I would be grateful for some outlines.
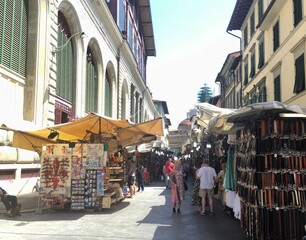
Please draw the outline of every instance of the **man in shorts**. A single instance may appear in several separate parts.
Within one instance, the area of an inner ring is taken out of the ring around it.
[[[200,186],[199,195],[202,199],[202,208],[201,215],[206,215],[205,209],[206,203],[206,194],[208,197],[209,204],[210,210],[210,215],[214,215],[213,208],[213,202],[214,186],[215,182],[217,179],[217,175],[215,169],[209,166],[209,162],[208,160],[204,160],[202,166],[199,170],[197,174],[197,176],[200,180]]]
[[[130,195],[131,199],[135,194],[135,181],[136,165],[136,160],[134,156],[133,157],[130,161],[129,159],[128,166],[128,173],[127,171],[128,179],[128,183]]]

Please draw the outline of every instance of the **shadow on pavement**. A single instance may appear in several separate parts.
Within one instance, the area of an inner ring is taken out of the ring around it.
[[[122,210],[130,205],[130,202],[124,201],[124,200],[112,205],[112,207],[108,209],[99,209],[97,212],[93,209],[87,209],[79,211],[75,211],[68,209],[44,209],[41,213],[37,212],[38,206],[38,200],[39,198],[38,193],[29,193],[31,194],[26,194],[18,196],[18,203],[22,204],[21,216],[11,217],[7,217],[5,208],[3,204],[3,209],[0,210],[0,219],[6,219],[20,221],[55,221],[76,220],[83,217],[84,215],[88,215],[92,214],[97,215],[102,214],[106,214],[110,215]]]
[[[152,207],[150,212],[143,220],[138,222],[140,224],[159,224],[154,234],[153,240],[172,239],[180,240],[190,239],[195,240],[199,239],[212,240],[216,239],[217,240],[221,239],[226,240],[228,239],[233,240],[246,239],[240,225],[240,221],[229,215],[223,211],[220,201],[214,198],[214,212],[217,214],[213,216],[203,216],[199,214],[197,206],[191,206],[191,202],[193,190],[192,179],[190,179],[188,183],[189,190],[186,193],[185,199],[181,207],[182,215],[172,214],[171,189],[166,189],[160,194],[165,197],[165,205],[157,206]]]

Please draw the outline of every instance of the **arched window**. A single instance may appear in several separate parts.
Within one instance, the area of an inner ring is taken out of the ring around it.
[[[57,85],[56,89],[57,95],[65,99],[70,102],[72,102],[73,82],[73,71],[74,67],[73,54],[72,40],[70,39],[71,35],[68,26],[67,22],[63,14],[60,11],[58,14],[58,41],[57,43],[60,50],[56,53],[57,59]],[[65,45],[65,47],[63,48],[60,47]]]
[[[106,75],[105,88],[105,116],[107,116],[111,117],[112,111],[111,113],[112,99],[112,92],[111,81],[109,76],[108,71],[106,71]]]
[[[97,112],[97,108],[98,90],[98,86],[97,77],[93,56],[90,48],[88,48],[87,53],[87,60],[86,79],[86,105],[85,107],[87,112]]]
[[[0,0],[0,32],[1,30],[0,39],[0,64],[25,77],[26,75],[26,66],[27,46],[28,24],[28,1],[26,0],[13,1],[9,0]]]
[[[122,90],[121,101],[121,118],[122,120],[126,119],[126,95],[125,90]]]

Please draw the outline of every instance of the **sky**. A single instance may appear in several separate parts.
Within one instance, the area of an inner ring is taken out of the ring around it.
[[[147,84],[152,94],[154,100],[166,101],[169,113],[167,116],[171,122],[170,128],[177,128],[180,122],[187,118],[187,112],[195,107],[197,103],[197,94],[204,85],[206,83],[217,96],[220,92],[219,85],[215,84],[215,80],[223,65],[229,53],[235,52],[240,50],[240,44],[239,39],[227,33],[226,30],[233,12],[237,0],[221,0],[217,1],[207,0],[150,0],[152,18],[156,53],[156,57],[148,56],[147,67]]]

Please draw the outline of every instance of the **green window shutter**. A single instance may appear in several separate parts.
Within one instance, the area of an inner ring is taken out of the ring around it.
[[[250,78],[253,78],[255,75],[255,54],[252,54],[251,57],[251,65]]]
[[[89,51],[87,54],[86,82],[86,101],[85,105],[86,111],[91,112],[97,112],[97,104],[98,90],[97,77],[96,72],[93,61],[92,60],[92,55]]]
[[[258,101],[259,102],[266,102],[266,87],[264,86],[262,87],[261,88],[259,92]]]
[[[264,41],[262,41],[261,43],[260,41],[259,48],[259,58],[258,65],[258,69],[261,69],[264,64],[265,60],[264,59]]]
[[[247,85],[248,81],[248,64],[246,63],[244,67],[244,85]]]
[[[106,79],[105,86],[105,115],[109,117],[110,117],[111,111],[110,105],[111,103],[111,87],[110,83],[108,79]]]
[[[244,47],[246,47],[248,43],[248,26],[246,26],[244,30],[244,40],[243,38],[244,42]]]
[[[255,19],[254,12],[253,12],[250,19],[250,34],[252,37],[255,31]]]
[[[305,90],[305,75],[304,58],[304,54],[303,54],[297,58],[295,62],[295,70],[296,74],[295,76],[294,93],[298,93],[304,90]]]
[[[263,0],[258,0],[258,20],[260,23],[263,17]]]
[[[277,101],[281,102],[281,90],[280,86],[281,88],[280,83],[280,75],[278,75],[274,80],[274,100]]]
[[[57,75],[56,84],[57,82],[56,91],[57,95],[65,99],[70,102],[72,102],[72,98],[74,73],[74,62],[73,58],[74,54],[73,52],[72,39],[68,40],[71,36],[66,19],[60,11],[58,14],[58,22],[61,24],[58,24],[58,34],[57,45],[59,49],[56,53],[57,61],[56,65],[57,69]]]
[[[274,25],[273,30],[273,49],[275,52],[278,48],[280,43],[279,42],[279,21]]]
[[[72,100],[72,93],[73,71],[73,61],[72,42],[70,41],[64,48],[56,53],[57,55],[57,94],[67,100],[71,102]],[[69,37],[70,36],[65,36],[63,32],[59,32],[58,41],[58,46],[62,46],[63,45],[68,41]]]
[[[28,28],[28,1],[24,0],[17,1],[7,0],[0,0],[0,32],[1,30],[0,39],[0,64],[25,77],[26,75],[27,38]]]
[[[293,0],[294,14],[294,26],[296,27],[302,19],[302,0]]]

